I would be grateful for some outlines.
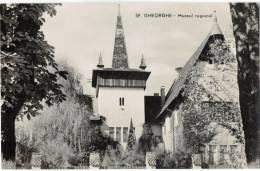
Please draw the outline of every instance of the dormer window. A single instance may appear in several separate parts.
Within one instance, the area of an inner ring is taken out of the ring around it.
[[[125,106],[124,103],[124,97],[120,97],[119,100],[119,105],[120,107],[124,107]]]

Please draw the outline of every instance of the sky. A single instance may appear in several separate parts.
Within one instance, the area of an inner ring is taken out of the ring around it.
[[[147,67],[146,70],[152,72],[148,79],[145,94],[150,95],[160,92],[160,87],[165,86],[167,93],[177,75],[175,68],[184,66],[188,60],[199,46],[210,31],[213,23],[213,17],[196,18],[195,15],[209,15],[215,13],[212,11],[216,10],[217,19],[224,36],[228,37],[232,32],[232,27],[230,12],[228,3],[146,3],[126,3],[120,2],[120,13],[121,13],[130,68],[138,69],[141,61],[142,53],[144,56]],[[101,53],[105,67],[111,68],[112,64],[112,60],[114,44],[116,23],[116,19],[118,12],[118,3],[65,3],[57,7],[57,15],[53,17],[45,16],[46,22],[43,26],[42,29],[49,44],[55,47],[55,58],[57,61],[62,60],[66,60],[68,65],[76,69],[79,73],[83,74],[82,82],[84,94],[95,95],[95,89],[91,87],[91,82],[87,80],[92,78],[92,70],[95,69],[98,62],[99,54]],[[145,14],[150,14],[161,13],[176,15],[169,18],[144,17]],[[178,14],[187,15],[193,14],[193,17],[187,18],[178,17]],[[140,13],[141,17],[135,15]]]

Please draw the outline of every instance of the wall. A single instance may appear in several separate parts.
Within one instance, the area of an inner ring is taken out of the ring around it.
[[[144,88],[133,88],[111,87],[100,87],[99,89],[99,93],[97,101],[98,101],[98,114],[106,117],[107,119],[107,125],[110,127],[114,127],[114,137],[116,137],[116,127],[121,127],[121,141],[123,146],[125,147],[127,143],[122,142],[123,140],[123,127],[128,127],[128,133],[129,131],[131,117],[133,122],[133,126],[135,127],[136,137],[137,141],[140,136],[142,132],[142,125],[145,121],[144,106]],[[120,97],[124,97],[125,108],[121,108],[119,105],[119,99]]]
[[[168,152],[172,153],[173,151],[173,130],[172,115],[167,115],[164,120],[164,123],[162,127],[162,136],[165,146],[165,150],[168,154]]]

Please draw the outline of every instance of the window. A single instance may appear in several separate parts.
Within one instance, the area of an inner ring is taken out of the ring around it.
[[[121,142],[121,127],[116,127],[116,141]]]
[[[114,141],[114,127],[109,127],[109,135]]]
[[[220,145],[220,149],[219,160],[219,164],[222,165],[225,163],[225,154],[227,154],[227,146],[225,145]]]
[[[214,62],[214,61],[211,57],[209,60],[209,64],[213,64]]]
[[[236,159],[237,153],[237,145],[232,145],[230,146],[231,154],[230,158],[232,163],[234,163]]]
[[[215,157],[216,148],[216,145],[209,145],[209,164],[214,164],[215,160],[216,155]]]
[[[124,127],[123,130],[123,142],[127,142],[128,138],[128,127]]]
[[[123,108],[124,104],[124,97],[120,97],[119,100],[119,106],[122,106]]]

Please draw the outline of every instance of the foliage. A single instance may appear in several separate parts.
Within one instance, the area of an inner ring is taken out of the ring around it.
[[[23,138],[18,141],[20,142],[17,142],[17,146],[16,163],[17,167],[21,168],[25,168],[29,169],[31,168],[30,165],[32,153],[38,151],[35,148],[34,144],[27,139],[30,137],[23,137]]]
[[[204,144],[210,142],[217,133],[216,131],[216,127],[211,125],[212,121],[209,117],[206,117],[204,113],[200,112],[199,108],[196,108],[194,102],[190,100],[187,100],[181,105],[180,109],[183,113],[183,120],[184,136],[184,140],[186,148],[190,150],[193,153],[197,153],[199,144]]]
[[[32,119],[30,123],[25,125],[29,128],[23,130],[28,132],[31,128],[33,138],[31,145],[35,148],[41,153],[47,157],[44,161],[44,167],[48,168],[57,167],[61,165],[67,164],[77,165],[84,162],[84,157],[82,153],[88,148],[90,133],[89,117],[92,113],[92,105],[91,98],[82,94],[82,86],[80,82],[82,75],[77,72],[77,71],[70,67],[64,61],[59,63],[59,68],[63,70],[68,72],[67,80],[59,79],[58,82],[63,85],[63,90],[67,96],[67,100],[59,104],[56,104],[50,107],[43,104],[44,108],[39,112],[42,114]],[[17,125],[24,123],[22,122],[18,122]],[[55,148],[60,150],[54,150]]]
[[[248,163],[248,168],[251,169],[259,169],[260,167],[260,159],[259,158],[257,159],[253,162],[252,161],[249,165]]]
[[[155,148],[157,145],[155,141],[153,141],[153,133],[151,127],[151,125],[149,124],[143,124],[143,128],[142,135],[140,137],[138,141],[137,148],[138,153],[145,155],[146,155],[146,152],[151,152],[154,146]]]
[[[113,157],[119,158],[118,157],[120,158],[122,150],[122,146],[121,145],[118,141],[114,141],[111,137],[103,135],[102,131],[100,126],[95,126],[91,132],[91,143],[88,144],[88,147],[86,151],[88,153],[95,152],[99,152],[102,160],[103,160],[104,157],[107,156],[110,158],[112,154],[116,156]]]
[[[237,77],[238,81],[240,106],[244,131],[245,139],[245,146],[246,156],[248,164],[260,157],[259,145],[259,140],[258,133],[260,128],[259,119],[260,115],[259,114],[260,105],[259,98],[260,100],[259,91],[259,4],[255,3],[230,3],[230,9],[233,26],[233,31],[235,39],[236,45],[236,57],[238,65],[238,73]]]
[[[45,20],[42,16],[46,12],[52,16],[56,14],[55,8],[56,4],[16,4],[6,5],[1,5],[2,10],[1,15],[1,60],[2,86],[1,90],[3,102],[3,108],[2,112],[5,113],[7,108],[15,108],[21,97],[24,97],[23,108],[23,112],[20,112],[19,115],[25,115],[29,118],[36,115],[38,110],[43,108],[41,101],[44,100],[48,105],[52,105],[55,102],[61,102],[65,100],[65,96],[60,89],[62,86],[57,83],[58,76],[66,77],[66,72],[59,71],[56,63],[54,59],[54,47],[50,46],[44,38],[44,35],[40,28]],[[55,72],[51,73],[48,69],[48,67],[54,68]]]
[[[158,169],[167,168],[191,168],[192,166],[191,160],[191,156],[190,153],[178,150],[180,152],[171,155],[166,153],[165,155],[161,156],[157,159],[157,164],[156,168]]]
[[[237,97],[233,90],[236,92],[235,79],[236,65],[234,56],[231,54],[229,45],[226,42],[223,37],[211,37],[209,40],[208,49],[205,49],[202,53],[202,60],[201,64],[196,63],[188,77],[186,80],[184,89],[182,95],[184,102],[179,106],[179,110],[182,111],[185,146],[194,153],[198,153],[198,146],[209,142],[219,133],[217,130],[218,126],[220,125],[230,130],[231,134],[237,138],[239,142],[243,143],[243,135],[239,109],[236,102],[232,101]],[[231,110],[235,117],[235,119],[230,119],[231,113],[225,114]],[[206,66],[210,58],[214,62],[210,66]],[[204,102],[208,102],[212,106],[205,107],[203,106]],[[223,82],[229,86],[230,86],[229,90],[226,86],[223,86]],[[207,72],[205,72],[204,68],[207,68]]]
[[[131,118],[130,127],[129,134],[127,144],[126,150],[128,151],[132,151],[136,143],[136,141],[133,125],[132,120]]]
[[[115,147],[111,146],[113,145],[108,145],[106,149],[105,153],[103,157],[102,164],[102,166],[118,166],[120,163],[121,158],[121,154],[123,150],[121,146],[119,146],[119,144]]]
[[[43,160],[44,163],[46,168],[54,168],[68,165],[68,161],[71,157],[75,155],[72,150],[66,143],[54,141],[48,141],[44,146],[42,146],[41,151],[44,155]]]
[[[28,119],[37,115],[39,110],[43,109],[42,101],[45,101],[48,105],[52,105],[55,102],[60,102],[64,101],[66,96],[62,93],[61,89],[62,85],[57,83],[58,77],[59,76],[66,78],[66,72],[58,70],[57,65],[54,59],[54,47],[50,46],[45,39],[44,34],[40,29],[45,21],[42,14],[47,13],[52,16],[56,15],[55,4],[1,4],[1,58],[1,108],[2,115],[1,119],[2,141],[1,139],[3,157],[7,160],[15,160],[15,148],[14,123],[17,116],[27,116]],[[55,72],[50,72],[49,68],[53,68]]]
[[[131,151],[126,150],[122,155],[121,160],[121,165],[130,167],[133,166],[144,166],[145,164],[145,155],[142,153],[138,152],[137,148],[138,146],[136,145],[138,144],[134,145]]]

